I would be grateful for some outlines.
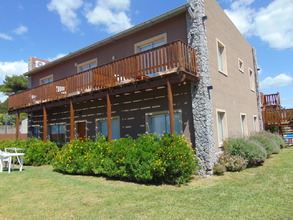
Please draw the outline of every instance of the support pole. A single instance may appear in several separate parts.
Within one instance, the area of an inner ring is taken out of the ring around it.
[[[169,110],[170,126],[170,134],[175,133],[174,119],[174,115],[173,100],[173,96],[172,91],[171,84],[168,78],[167,82],[168,98]]]
[[[70,141],[73,141],[75,139],[74,132],[74,122],[75,124],[74,119],[74,109],[72,101],[70,101]]]
[[[47,112],[45,107],[43,107],[43,141],[46,142],[47,140]]]
[[[112,122],[111,120],[112,116],[111,114],[112,110],[111,106],[111,102],[109,94],[107,94],[107,117],[108,133],[108,141],[112,141]]]
[[[17,113],[16,118],[16,139],[19,139],[19,131],[20,121],[20,117],[19,113]]]

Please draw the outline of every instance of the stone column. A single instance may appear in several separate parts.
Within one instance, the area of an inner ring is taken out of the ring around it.
[[[195,134],[195,144],[197,155],[200,160],[200,164],[202,168],[199,174],[206,176],[213,174],[213,167],[216,160],[215,145],[213,123],[213,117],[211,97],[209,93],[208,86],[210,86],[210,78],[209,61],[207,41],[205,19],[206,21],[204,4],[204,0],[189,0],[190,8],[189,12],[187,14],[187,30],[188,44],[196,50],[198,71],[200,78],[199,82],[191,84],[192,107],[193,119]]]
[[[252,48],[253,60],[254,69],[255,79],[255,86],[257,99],[258,115],[259,127],[260,131],[263,131],[264,129],[263,123],[262,112],[261,106],[262,106],[261,100],[260,89],[259,80],[258,67],[256,55],[256,49],[254,48]]]

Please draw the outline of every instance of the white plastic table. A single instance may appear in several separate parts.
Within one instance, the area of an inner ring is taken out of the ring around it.
[[[3,165],[2,165],[5,158],[8,158],[8,173],[12,172],[11,171],[11,161],[13,157],[17,157],[17,159],[19,166],[20,166],[19,171],[22,171],[23,165],[23,163],[24,153],[15,153],[5,152],[1,152],[0,157],[0,164],[1,162],[0,172],[4,171],[3,170]]]

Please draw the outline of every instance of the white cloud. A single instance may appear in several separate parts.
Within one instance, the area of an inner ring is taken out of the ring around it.
[[[265,42],[269,43],[270,47],[274,48],[279,49],[293,48],[293,0],[275,0],[266,8],[262,8],[257,14],[255,18],[255,24],[256,34]]]
[[[254,10],[251,5],[255,0],[239,0],[232,3],[231,7],[225,11],[230,18],[233,22],[238,28],[242,34],[249,36],[250,35],[254,35],[259,37],[270,45],[270,47],[277,49],[282,49],[293,48],[293,0],[275,0],[270,3],[267,7],[261,8],[257,11]]]
[[[29,29],[25,26],[21,25],[12,32],[16,33],[14,34],[21,35],[27,32],[28,30]]]
[[[46,59],[49,61],[53,61],[58,59],[67,55],[68,54],[59,53],[61,54],[57,54],[55,57],[51,58]]]
[[[96,25],[105,25],[106,27],[106,31],[110,33],[116,33],[124,30],[131,27],[132,26],[130,18],[127,16],[126,11],[129,10],[130,6],[130,0],[97,0],[97,5],[93,8],[95,9],[90,9],[91,7],[92,6],[88,5],[85,12],[85,16],[87,19],[89,23]]]
[[[77,26],[78,26],[80,22],[75,11],[80,8],[83,4],[82,0],[51,0],[51,1],[47,6],[48,10],[52,11],[56,11],[59,15],[61,20],[61,23],[67,27],[70,31],[74,32],[77,30]]]
[[[275,87],[284,87],[289,85],[293,83],[293,77],[290,76],[286,74],[282,73],[274,77],[268,77],[264,79],[264,80],[260,82],[260,85],[261,89]]]
[[[1,62],[0,60],[0,84],[2,84],[4,79],[6,75],[10,76],[15,75],[20,75],[28,71],[28,63],[21,60],[19,61],[9,62]],[[8,97],[1,93],[0,94],[0,101],[3,102]]]
[[[2,33],[0,33],[0,38],[2,38],[6,40],[12,40],[14,39],[10,36]]]

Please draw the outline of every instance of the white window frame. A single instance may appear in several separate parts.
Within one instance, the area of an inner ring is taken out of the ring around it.
[[[238,67],[240,71],[240,72],[244,73],[244,63],[239,57],[238,60]]]
[[[148,39],[137,43],[135,43],[134,47],[134,51],[135,53],[139,53],[140,52],[139,48],[148,44],[163,40],[165,45],[167,42],[167,33],[163,33],[163,34],[158,35],[154,37]]]
[[[146,132],[151,133],[151,129],[149,128],[151,128],[150,121],[151,116],[158,115],[168,115],[170,114],[169,111],[159,111],[157,112],[149,112],[145,114],[146,126]],[[183,134],[183,127],[182,114],[182,110],[180,109],[176,109],[175,111],[174,109],[174,114],[179,114],[180,133],[181,134]]]
[[[255,80],[254,71],[250,68],[248,68],[248,74],[249,78],[250,90],[253,92],[255,92]]]
[[[227,61],[227,55],[226,48],[225,44],[224,44],[218,39],[216,40],[217,44],[216,43],[217,47],[217,54],[218,70],[219,72],[227,76],[228,76]],[[223,52],[221,57],[221,61],[219,58],[220,58],[219,49],[220,47],[223,48]]]
[[[97,58],[95,58],[90,60],[89,60],[82,63],[76,64],[78,74],[80,72],[86,71],[93,68],[97,67],[98,63],[98,62]],[[90,68],[86,70],[81,70],[81,68],[85,66],[92,65],[92,64],[96,64],[95,67]]]
[[[228,129],[227,118],[227,114],[226,110],[220,109],[216,109],[216,116],[217,132],[218,142],[218,146],[220,149],[223,145],[224,140],[228,137]],[[221,141],[220,135],[219,118],[219,113],[225,114],[224,115],[222,122],[222,130],[223,136]]]
[[[100,131],[98,130],[100,130],[98,124],[99,121],[106,121],[109,119],[107,118],[99,118],[95,119],[95,130],[96,136],[99,135],[101,135]],[[111,117],[111,122],[112,124],[112,120],[118,120],[118,132],[119,136],[118,139],[122,138],[121,137],[120,121],[120,117],[118,116],[115,116]],[[112,134],[113,136],[113,132],[112,130]],[[112,129],[113,131],[113,126]]]
[[[240,113],[240,121],[241,129],[242,137],[246,137],[248,134],[247,120],[247,116],[246,113]],[[243,115],[244,117],[244,122],[243,119]]]
[[[50,75],[45,77],[44,77],[39,80],[39,85],[45,85],[49,83],[53,82],[53,74]],[[42,82],[46,80],[47,80],[49,79],[52,81],[45,83]]]

